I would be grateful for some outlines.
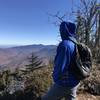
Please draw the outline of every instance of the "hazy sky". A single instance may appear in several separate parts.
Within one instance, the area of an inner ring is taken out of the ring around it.
[[[72,7],[72,0],[5,0],[0,0],[0,46],[1,44],[3,45],[14,44],[18,45],[35,44],[57,44],[59,41],[59,36],[58,38],[59,32],[58,27],[57,27],[51,23],[55,21],[56,21],[56,19],[48,16],[47,12],[52,14],[56,14],[58,10],[59,12],[60,10],[61,14],[62,14],[70,12]],[[71,20],[72,18],[72,16],[69,16],[68,19]],[[77,0],[73,0],[74,1],[79,1]]]

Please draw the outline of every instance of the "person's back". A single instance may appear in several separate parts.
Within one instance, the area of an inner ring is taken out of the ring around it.
[[[70,68],[70,63],[73,57],[74,57],[74,53],[76,52],[75,49],[76,51],[75,46],[75,44],[71,41],[67,39],[65,40],[63,40],[59,45],[57,49],[57,54],[55,58],[54,64],[53,77],[54,82],[58,84],[59,85],[67,87],[72,87],[76,86],[79,82],[74,76],[71,72],[69,66]]]
[[[73,59],[75,53],[76,53],[75,49],[76,51],[76,46],[73,42],[69,40],[69,37],[73,37],[71,38],[75,39],[75,30],[76,28],[74,23],[68,22],[62,22],[60,26],[60,33],[62,41],[59,44],[57,48],[57,53],[55,58],[54,65],[53,75],[52,75],[54,80],[54,84],[45,96],[42,97],[42,100],[56,100],[60,99],[64,97],[67,99],[65,100],[75,100],[76,96],[76,92],[77,88],[79,85],[79,80],[77,80],[71,72],[70,70],[71,62],[72,58]]]

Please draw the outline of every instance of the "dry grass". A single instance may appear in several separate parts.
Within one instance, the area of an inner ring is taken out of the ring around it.
[[[92,70],[91,76],[87,79],[82,82],[82,84],[84,88],[82,88],[82,92],[79,91],[78,94],[78,98],[77,96],[78,100],[100,100],[100,96],[98,94],[98,96],[90,94],[91,93],[91,89],[93,87],[90,87],[94,85],[94,88],[98,88],[96,86],[97,84],[100,86],[100,84],[98,84],[99,82],[100,82],[99,78],[100,80],[100,70],[99,72],[100,66],[95,64],[94,65],[94,66]],[[52,68],[50,67],[45,67],[43,68],[38,70],[33,73],[34,79],[34,85],[36,85],[38,90],[39,95],[43,95],[52,84]],[[90,93],[88,93],[84,90],[87,89],[87,90],[90,89],[88,92],[90,92]],[[94,91],[93,89],[92,92]]]
[[[85,92],[85,93],[78,94],[77,99],[78,100],[100,100],[100,96],[95,96]]]

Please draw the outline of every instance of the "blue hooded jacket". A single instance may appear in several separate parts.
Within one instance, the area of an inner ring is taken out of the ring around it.
[[[62,40],[59,44],[57,48],[57,53],[55,58],[54,65],[53,78],[55,83],[60,85],[63,86],[72,87],[76,86],[79,82],[80,81],[76,79],[69,69],[71,60],[72,60],[73,56],[76,51],[76,46],[72,41],[67,38],[70,37],[74,39],[75,39],[75,33],[76,27],[74,23],[68,22],[62,22],[60,25],[60,33]]]

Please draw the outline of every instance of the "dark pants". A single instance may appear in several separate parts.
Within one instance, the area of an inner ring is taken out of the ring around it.
[[[49,90],[46,95],[45,94],[42,98],[42,100],[62,100],[60,99],[64,100],[76,100],[76,92],[79,85],[79,84],[76,86],[72,88],[67,87],[63,87],[59,85],[55,84],[49,89]],[[63,99],[63,98],[64,98],[65,99]]]

